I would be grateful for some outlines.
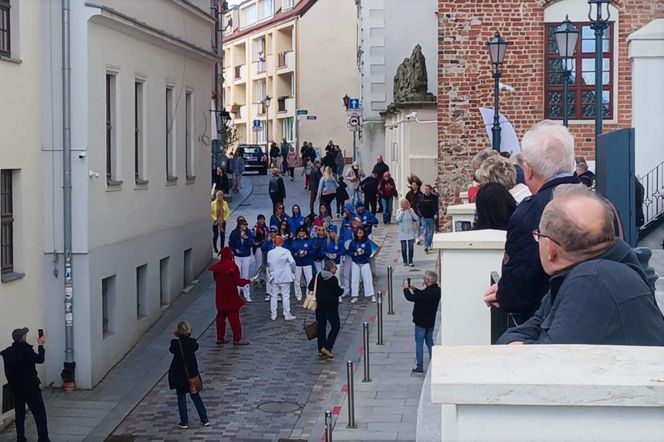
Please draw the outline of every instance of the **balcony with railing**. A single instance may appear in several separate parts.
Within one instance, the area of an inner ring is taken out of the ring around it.
[[[239,65],[234,67],[233,75],[234,83],[239,83],[246,82],[247,80],[247,66],[245,65]]]
[[[277,54],[277,60],[278,64],[277,67],[279,71],[291,71],[295,69],[295,53],[291,50],[286,51],[282,51]]]
[[[277,99],[276,108],[277,118],[282,118],[293,117],[295,114],[295,97],[283,96]]]
[[[643,230],[656,221],[664,217],[664,161],[643,176],[640,181],[644,189],[643,203],[644,221]]]

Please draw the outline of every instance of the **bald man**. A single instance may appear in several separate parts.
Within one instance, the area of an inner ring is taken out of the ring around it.
[[[551,202],[545,208],[538,229],[533,232],[534,239],[538,242],[539,254],[543,268],[550,277],[550,289],[534,316],[520,326],[510,329],[498,339],[498,344],[584,344],[607,345],[664,345],[664,317],[659,309],[636,257],[628,244],[615,237],[612,211],[609,205],[580,183],[579,185],[559,185]]]

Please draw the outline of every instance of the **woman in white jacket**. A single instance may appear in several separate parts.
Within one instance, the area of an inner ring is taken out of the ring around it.
[[[283,238],[280,236],[276,236],[274,242],[275,247],[267,253],[267,274],[270,287],[269,291],[270,295],[271,319],[275,321],[277,317],[278,297],[279,293],[282,297],[282,304],[284,319],[289,321],[297,318],[291,314],[290,307],[290,298],[291,284],[294,280],[295,266],[295,261],[292,256],[291,252],[283,247]]]
[[[400,202],[400,207],[397,211],[396,220],[399,225],[399,238],[401,242],[401,250],[403,265],[413,267],[414,242],[418,232],[418,226],[419,218],[406,199],[402,199]]]
[[[365,177],[365,173],[359,166],[358,162],[354,162],[346,171],[344,175],[344,180],[348,185],[348,191],[351,203],[354,205],[360,198],[360,183]]]

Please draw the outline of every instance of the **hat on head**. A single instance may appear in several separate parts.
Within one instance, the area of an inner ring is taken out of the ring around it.
[[[363,202],[359,201],[355,204],[355,208],[357,208],[364,207],[364,206]]]
[[[12,334],[12,338],[14,342],[18,342],[22,340],[22,339],[29,331],[30,330],[26,327],[27,328],[22,328],[13,330]]]
[[[357,221],[361,223],[362,223],[362,219],[360,217],[356,216],[352,219],[352,222]]]
[[[278,246],[282,245],[284,241],[283,242],[283,238],[280,236],[276,236],[274,240],[274,244]]]
[[[328,229],[331,234],[332,232],[336,234],[337,232],[337,226],[335,225],[330,225]]]
[[[359,167],[359,163],[356,161],[352,163],[352,167],[354,168],[358,168]]]
[[[277,231],[279,230],[278,226],[274,225],[271,225],[270,227],[270,231]]]

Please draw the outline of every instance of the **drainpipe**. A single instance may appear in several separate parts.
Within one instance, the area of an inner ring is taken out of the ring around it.
[[[75,368],[73,338],[74,327],[73,322],[73,272],[72,249],[72,202],[71,193],[72,189],[71,168],[71,93],[70,34],[70,0],[62,0],[62,65],[63,135],[63,214],[64,236],[64,308],[65,330],[65,356],[64,367],[61,374],[65,391],[72,391],[76,389],[75,378]]]

